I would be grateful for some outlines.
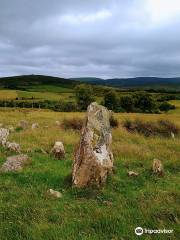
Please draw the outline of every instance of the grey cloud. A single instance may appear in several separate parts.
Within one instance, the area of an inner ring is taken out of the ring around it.
[[[68,77],[89,76],[94,76],[107,78],[112,77],[157,76],[180,76],[180,30],[179,26],[180,22],[180,11],[175,17],[163,22],[153,22],[147,8],[144,3],[151,0],[93,0],[89,1],[79,0],[51,0],[41,0],[37,1],[33,0],[0,0],[0,76],[4,76],[18,74],[44,74]]]

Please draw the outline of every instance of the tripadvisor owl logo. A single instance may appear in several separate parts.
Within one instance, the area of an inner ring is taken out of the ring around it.
[[[138,227],[136,228],[135,229],[135,234],[139,236],[143,234],[143,228],[139,227]]]

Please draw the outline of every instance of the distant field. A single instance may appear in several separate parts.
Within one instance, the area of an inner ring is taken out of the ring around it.
[[[73,94],[71,93],[64,92],[64,93],[48,92],[42,92],[34,91],[36,92],[26,91],[19,91],[18,89],[17,93],[19,98],[32,98],[32,97],[37,100],[56,100],[54,101],[63,100],[69,100]]]
[[[38,85],[30,87],[29,86],[28,91],[46,92],[50,92],[59,93],[72,93],[73,91],[73,89],[69,88],[62,87],[58,86],[48,85]]]
[[[0,100],[9,100],[14,99],[18,96],[16,90],[1,90],[0,88]]]
[[[32,97],[32,100],[52,100],[59,101],[59,100],[70,101],[68,100],[72,101],[73,97],[73,92],[53,92],[49,91],[45,92],[31,91],[10,90],[0,90],[0,100],[14,100],[17,98],[21,99],[23,98],[26,100],[31,100]]]

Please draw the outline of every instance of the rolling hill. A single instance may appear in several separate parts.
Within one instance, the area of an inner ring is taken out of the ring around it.
[[[180,77],[174,78],[167,78],[149,77],[145,77],[125,78],[121,78],[105,79],[97,78],[85,77],[83,78],[75,78],[72,80],[77,80],[83,82],[87,82],[93,84],[103,85],[115,87],[126,88],[136,88],[151,89],[149,88],[158,89],[173,89],[180,90]]]
[[[43,89],[48,90],[52,90],[52,87],[55,92],[55,88],[59,88],[60,87],[66,89],[73,89],[75,85],[79,84],[79,81],[69,80],[62,78],[49,76],[37,75],[23,75],[21,76],[17,76],[0,78],[0,88],[17,89],[22,90],[26,90],[26,91],[30,89],[36,90],[37,88],[39,91],[43,91]]]

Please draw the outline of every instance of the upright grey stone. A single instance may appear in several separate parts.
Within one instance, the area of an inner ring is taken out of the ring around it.
[[[73,166],[72,178],[73,184],[78,187],[84,187],[90,185],[94,185],[98,186],[105,182],[107,178],[108,174],[112,173],[113,163],[113,155],[111,151],[111,147],[112,137],[111,133],[110,120],[111,112],[104,107],[94,102],[90,104],[87,110],[87,115],[86,120],[82,129],[80,142],[75,152],[75,156]]]

